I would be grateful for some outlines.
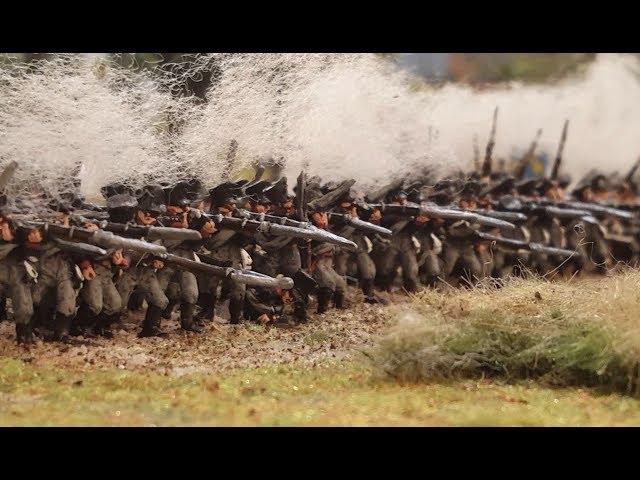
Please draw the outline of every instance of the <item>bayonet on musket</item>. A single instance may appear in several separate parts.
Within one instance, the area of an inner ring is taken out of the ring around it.
[[[474,171],[480,173],[480,167],[481,169],[480,160],[480,155],[478,143],[478,138],[477,134],[474,134],[473,139],[473,150],[474,154],[473,159]]]
[[[565,121],[560,142],[558,148],[557,154],[554,163],[550,178],[552,180],[556,180],[558,176],[560,164],[561,164],[562,156],[567,136],[569,121],[568,119]]]
[[[491,173],[492,154],[495,144],[495,139],[497,122],[498,110],[497,106],[494,111],[492,127],[488,143],[486,149],[484,162],[482,168],[481,175],[484,177],[489,176]]]
[[[632,182],[633,178],[635,175],[637,170],[640,166],[640,157],[639,157],[629,171],[625,178],[625,181],[629,183]]]

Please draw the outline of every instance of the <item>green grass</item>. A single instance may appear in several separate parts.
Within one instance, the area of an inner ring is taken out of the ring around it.
[[[521,425],[640,425],[640,401],[616,394],[600,395],[587,389],[546,388],[531,382],[511,384],[486,380],[445,381],[435,384],[404,384],[382,380],[360,363],[326,363],[312,369],[299,365],[276,366],[265,369],[239,370],[223,376],[190,375],[176,378],[155,374],[121,371],[58,371],[30,365],[18,360],[2,359],[0,363],[0,425],[131,425],[135,426],[212,425]]]
[[[415,297],[415,301],[399,315],[399,324],[368,354],[373,366],[388,377],[407,382],[431,381],[446,378],[474,378],[486,376],[508,380],[535,379],[548,385],[595,387],[640,397],[640,272],[627,271],[615,276],[571,282],[564,281],[550,282],[540,279],[512,279],[499,289],[490,285],[452,292],[425,291]]]

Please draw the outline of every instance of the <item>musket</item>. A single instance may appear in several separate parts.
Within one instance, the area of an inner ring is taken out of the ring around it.
[[[561,163],[563,151],[567,136],[569,121],[570,120],[566,119],[564,125],[563,130],[556,157],[554,163],[550,178],[552,180],[556,180],[559,172],[559,168]]]
[[[305,171],[303,169],[300,173],[297,179],[296,198],[297,210],[298,216],[302,221],[307,221],[307,213],[306,208],[305,193],[307,180]]]
[[[376,233],[385,236],[392,236],[392,231],[388,229],[372,223],[365,221],[347,214],[334,213],[332,212],[328,214],[329,220],[334,218],[339,220],[343,224],[347,225],[355,229],[370,233]]]
[[[489,139],[487,144],[484,161],[482,167],[481,175],[484,177],[489,176],[491,173],[492,153],[495,145],[495,139],[497,122],[498,110],[497,106],[494,111],[492,127]]]
[[[629,211],[613,208],[598,204],[585,202],[573,201],[567,202],[558,202],[557,206],[565,208],[584,210],[597,217],[607,216],[611,216],[623,219],[629,220],[634,218],[634,214]]]
[[[240,270],[229,267],[222,267],[185,258],[167,253],[154,256],[166,263],[197,274],[210,275],[218,277],[228,278],[235,282],[245,284],[251,286],[278,288],[288,290],[293,288],[293,280],[288,277],[275,278],[249,270]]]
[[[82,255],[97,256],[103,256],[107,255],[107,251],[101,248],[94,245],[78,242],[71,242],[63,240],[59,238],[54,238],[54,242],[60,249],[68,252]]]
[[[200,232],[191,229],[167,227],[147,226],[131,224],[124,224],[113,222],[105,221],[92,222],[102,229],[127,238],[144,238],[149,241],[160,240],[191,241],[196,241],[202,239]],[[91,222],[93,220],[79,215],[72,214],[71,217],[79,220],[82,222]]]
[[[464,220],[473,223],[496,228],[502,228],[512,230],[516,228],[515,224],[499,219],[481,215],[465,210],[458,210],[451,208],[445,208],[432,204],[424,203],[419,205],[414,203],[407,203],[403,205],[379,203],[381,204],[358,204],[364,209],[378,208],[381,212],[402,215],[422,215],[434,218],[440,218],[446,220]]]
[[[81,209],[83,210],[74,210],[71,216],[84,217],[88,222],[95,223],[96,221],[107,220],[109,219],[109,213],[105,211],[89,210]]]
[[[298,238],[307,239],[334,244],[352,251],[357,249],[357,245],[353,242],[330,232],[311,225],[306,228],[299,228],[286,225],[277,224],[266,221],[258,221],[245,218],[227,217],[217,214],[213,215],[209,214],[204,214],[207,218],[211,220],[220,228],[225,228],[241,232],[247,232],[252,234],[259,233],[275,236],[286,236],[294,238]]]
[[[482,216],[495,218],[506,221],[512,223],[519,223],[526,222],[529,218],[523,213],[511,211],[502,211],[479,209],[472,209],[471,212],[478,214]]]
[[[541,128],[537,130],[536,135],[530,146],[528,150],[523,157],[518,168],[517,176],[519,179],[523,179],[525,168],[531,157],[533,157],[543,130]]]
[[[633,177],[634,177],[637,170],[640,166],[640,157],[639,157],[629,171],[625,178],[625,181],[629,183],[632,182]]]
[[[276,224],[289,226],[299,228],[307,228],[311,229],[314,228],[312,224],[306,221],[298,221],[285,217],[261,213],[251,212],[246,210],[238,209],[237,212],[240,215],[245,218],[262,222],[265,221]]]
[[[166,253],[166,249],[164,246],[150,243],[141,240],[129,238],[125,238],[115,235],[111,232],[100,230],[93,231],[77,227],[68,227],[58,224],[40,221],[25,221],[23,222],[17,222],[17,226],[25,228],[36,228],[41,229],[45,235],[50,235],[55,238],[61,238],[67,240],[74,240],[99,246],[108,249],[115,249],[132,250],[143,253],[148,253],[154,255],[160,255]]]
[[[478,138],[477,134],[473,134],[473,146],[474,156],[473,161],[474,167],[474,171],[479,173],[481,168],[480,161],[480,156],[478,142]]]
[[[547,203],[543,200],[526,202],[522,202],[518,199],[514,198],[508,202],[496,201],[491,203],[496,208],[504,209],[510,212],[519,212],[530,215],[544,215],[561,219],[582,219],[590,223],[597,223],[593,217],[591,212],[585,209],[561,207],[554,203],[550,202]]]
[[[566,258],[579,255],[576,251],[553,247],[546,246],[539,243],[529,242],[503,237],[493,235],[483,232],[476,231],[475,235],[481,239],[494,242],[514,248],[527,250],[530,251],[550,255],[554,255]]]

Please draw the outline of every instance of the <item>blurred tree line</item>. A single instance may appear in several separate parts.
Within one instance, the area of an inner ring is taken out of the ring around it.
[[[596,54],[592,53],[446,53],[447,73],[437,80],[460,82],[478,85],[512,81],[533,82],[553,81],[577,72],[595,59]],[[150,69],[162,64],[180,63],[193,57],[194,53],[130,53],[110,54],[101,55],[111,57],[125,67]],[[184,88],[198,97],[204,99],[206,89],[219,73],[214,63],[211,70],[203,72],[202,78],[188,80]],[[0,63],[10,58],[19,61],[29,62],[33,60],[44,59],[52,54],[43,53],[13,53],[9,54],[0,54]],[[401,65],[401,57],[408,54],[392,53],[378,53],[378,56]],[[429,78],[423,80],[435,80]]]

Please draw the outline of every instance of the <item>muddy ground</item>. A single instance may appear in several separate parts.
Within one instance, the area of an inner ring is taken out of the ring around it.
[[[37,365],[81,369],[113,369],[154,371],[170,375],[180,375],[197,372],[217,372],[240,367],[260,367],[264,365],[300,361],[312,365],[325,359],[337,359],[358,356],[359,350],[372,344],[376,337],[384,333],[393,321],[393,310],[409,299],[405,295],[397,294],[385,297],[390,301],[388,306],[364,304],[360,293],[351,287],[348,297],[349,307],[344,310],[333,310],[321,315],[315,314],[315,304],[310,305],[310,322],[305,325],[266,327],[251,323],[234,326],[228,324],[226,306],[219,309],[221,315],[208,324],[200,335],[180,330],[177,313],[169,320],[163,320],[163,330],[169,334],[166,338],[137,338],[143,314],[135,312],[129,314],[121,324],[113,326],[114,339],[74,337],[71,344],[38,341],[29,348],[16,345],[14,323],[6,321],[0,324],[0,357],[16,358]]]

